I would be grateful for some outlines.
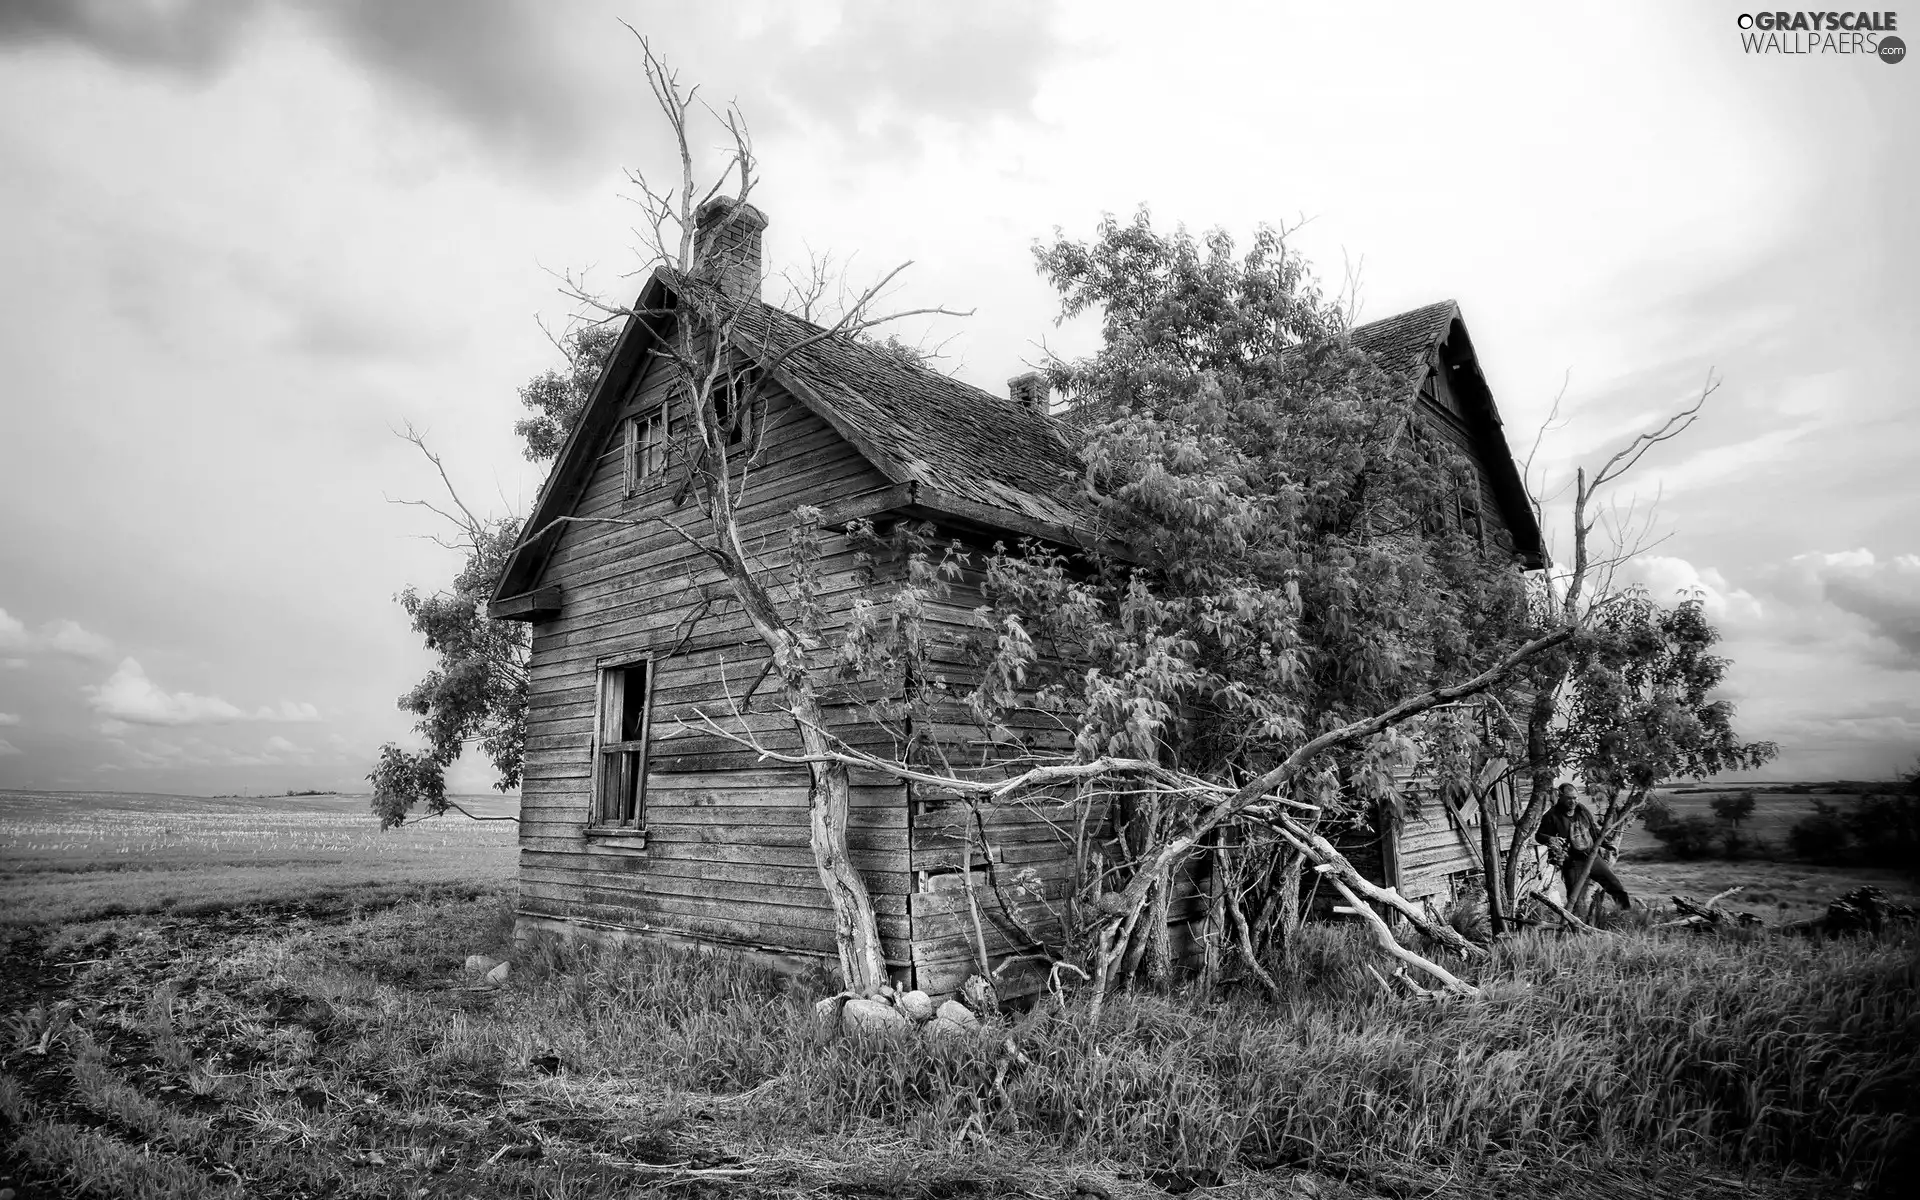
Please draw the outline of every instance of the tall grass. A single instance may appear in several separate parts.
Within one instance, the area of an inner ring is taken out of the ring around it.
[[[1359,968],[1373,952],[1338,929],[1310,929],[1280,1004],[1205,1004],[1191,997],[1135,997],[1113,1006],[1099,1031],[1089,1032],[1079,1012],[1042,1011],[1017,1032],[1025,1062],[1000,1070],[1005,1053],[995,1037],[973,1045],[908,1045],[883,1037],[814,1042],[805,1036],[806,1008],[777,981],[718,956],[688,956],[641,945],[614,951],[548,950],[544,972],[520,994],[522,1033],[586,1062],[696,1090],[742,1090],[776,1079],[782,1100],[763,1109],[784,1125],[830,1131],[873,1120],[942,1140],[979,1130],[1144,1164],[1215,1167],[1231,1161],[1341,1168],[1399,1159],[1465,1169],[1492,1156],[1671,1154],[1809,1167],[1871,1182],[1913,1152],[1920,1082],[1920,1022],[1913,937],[1834,943],[1705,940],[1656,934],[1516,943],[1480,975],[1485,999],[1425,1006],[1379,997]]]
[[[813,1020],[823,981],[786,979],[722,953],[686,953],[639,941],[612,948],[545,940],[518,948],[508,988],[449,992],[466,954],[503,946],[511,918],[497,902],[414,902],[339,925],[262,932],[175,951],[141,921],[105,923],[62,941],[110,1002],[86,1022],[121,1058],[102,1057],[91,1033],[71,1033],[63,1066],[20,1050],[7,1067],[37,1071],[34,1092],[0,1086],[36,1162],[109,1195],[177,1194],[206,1163],[232,1163],[252,1195],[339,1194],[409,1182],[471,1196],[645,1195],[659,1178],[613,1162],[815,1162],[834,1179],[853,1161],[890,1161],[902,1179],[958,1178],[1032,1189],[1084,1168],[1205,1174],[1288,1166],[1359,1179],[1375,1193],[1555,1195],[1604,1177],[1610,1196],[1697,1194],[1747,1165],[1750,1195],[1804,1194],[1842,1181],[1889,1189],[1913,1165],[1920,1072],[1919,938],[1910,932],[1836,943],[1710,939],[1646,931],[1562,941],[1518,940],[1475,972],[1482,998],[1434,1004],[1384,996],[1364,967],[1378,952],[1342,928],[1308,928],[1275,1001],[1123,996],[1091,1030],[1082,1004],[1043,1007],[970,1038],[827,1035]],[[546,1153],[537,1163],[495,1158],[502,1146],[537,1127]],[[150,1168],[114,1150],[119,1136],[155,1147]]]

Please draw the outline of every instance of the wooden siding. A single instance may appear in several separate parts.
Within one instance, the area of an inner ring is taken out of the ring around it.
[[[724,716],[728,693],[743,699],[768,660],[720,576],[672,532],[656,526],[570,524],[562,530],[537,583],[561,588],[560,612],[533,627],[518,910],[528,917],[581,921],[780,952],[835,957],[831,915],[809,849],[804,768],[771,768],[726,739],[679,725],[698,711]],[[882,490],[887,482],[819,418],[785,396],[769,401],[769,437],[741,518],[748,546],[777,562],[793,507]],[[653,741],[645,802],[645,844],[588,837],[597,669],[603,659],[655,655]],[[885,777],[856,777],[849,839],[854,861],[872,892],[890,964],[908,971],[910,860],[904,785]],[[619,425],[601,449],[573,516],[628,520],[693,517],[693,506],[672,503],[672,475],[642,482],[634,497],[625,497]],[[824,600],[830,611],[841,608],[854,588],[855,559],[843,539],[828,536],[824,549]],[[771,686],[763,680],[747,723],[767,744],[786,749],[798,742],[787,719],[773,710]],[[836,733],[857,745],[879,737],[844,695],[827,709]],[[665,396],[668,371],[643,372],[623,411],[645,411]]]
[[[1515,552],[1515,541],[1492,481],[1491,465],[1486,461],[1487,449],[1473,434],[1441,371],[1434,371],[1416,402],[1424,426],[1429,432],[1445,441],[1473,464],[1479,509],[1485,530],[1485,543],[1488,550],[1510,558]]]

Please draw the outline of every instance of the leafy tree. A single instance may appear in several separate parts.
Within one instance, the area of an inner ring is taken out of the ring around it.
[[[974,705],[979,712],[1016,705],[1023,687],[1072,723],[1080,756],[1117,755],[1166,764],[1218,781],[1261,774],[1308,740],[1445,680],[1475,673],[1520,643],[1528,631],[1524,587],[1514,564],[1489,555],[1457,519],[1457,492],[1473,469],[1415,417],[1407,379],[1393,377],[1344,342],[1345,318],[1276,229],[1261,227],[1243,255],[1225,233],[1160,232],[1144,210],[1127,223],[1107,218],[1090,244],[1059,236],[1036,251],[1040,270],[1061,294],[1063,319],[1098,311],[1104,344],[1088,359],[1051,364],[1051,382],[1069,402],[1068,431],[1089,468],[1088,491],[1102,533],[1137,550],[1133,562],[1098,556],[1080,563],[1029,543],[1001,549],[986,560],[984,582],[997,653]],[[1339,802],[1343,783],[1358,783],[1364,799],[1391,798],[1389,761],[1408,749],[1390,740],[1370,753],[1352,747],[1317,764],[1313,798],[1350,814],[1367,808]],[[1269,842],[1241,857],[1243,872],[1279,871],[1279,896],[1254,921],[1259,930],[1284,932],[1298,908],[1289,886],[1300,857]],[[1143,828],[1172,814],[1122,803],[1115,818],[1139,846],[1153,839]],[[1150,975],[1164,978],[1166,945],[1158,939],[1143,952]],[[1153,884],[1154,902],[1165,903],[1167,885]]]
[[[1712,698],[1730,663],[1710,650],[1719,640],[1697,595],[1665,608],[1638,588],[1616,597],[1596,615],[1568,651],[1572,664],[1566,722],[1558,740],[1572,768],[1602,800],[1601,839],[1605,843],[1644,809],[1658,784],[1679,777],[1703,778],[1725,771],[1759,767],[1778,754],[1770,742],[1742,742],[1733,727],[1734,707],[1728,700]]]
[[[1716,817],[1737,829],[1745,820],[1750,819],[1755,810],[1757,801],[1754,793],[1750,789],[1738,793],[1717,796],[1710,802],[1710,806]]]
[[[548,462],[555,458],[582,414],[606,360],[619,336],[619,327],[609,323],[583,323],[553,341],[565,360],[565,369],[549,369],[519,387],[520,402],[534,414],[515,422],[514,431],[525,441],[524,454],[529,462]]]

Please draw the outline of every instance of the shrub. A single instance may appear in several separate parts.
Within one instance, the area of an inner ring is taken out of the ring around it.
[[[1690,816],[1682,818],[1672,818],[1650,832],[1679,859],[1696,859],[1711,856],[1721,843],[1725,831],[1718,821],[1702,816]]]
[[[1861,861],[1868,865],[1920,870],[1920,795],[1910,794],[1885,794],[1862,797],[1855,809],[1844,818],[1856,846]]]
[[[1836,805],[1817,799],[1812,801],[1815,812],[1794,824],[1788,834],[1790,848],[1797,857],[1820,863],[1836,863],[1846,861],[1851,848],[1852,834],[1848,821]]]

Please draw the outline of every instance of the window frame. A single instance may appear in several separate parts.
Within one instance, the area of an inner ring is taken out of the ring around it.
[[[622,422],[622,467],[624,496],[630,499],[665,475],[667,464],[667,452],[669,437],[667,408],[663,405],[626,417]]]
[[[586,832],[589,837],[638,838],[644,843],[646,828],[647,777],[650,760],[653,698],[657,659],[651,654],[606,657],[596,661],[595,711],[589,774],[591,792]],[[619,673],[620,700],[623,710],[632,672],[641,671],[640,738],[609,741],[609,719],[614,701],[611,688],[615,674]],[[630,816],[611,812],[617,798],[612,794],[615,777],[610,768],[616,756],[631,756],[634,776]]]

